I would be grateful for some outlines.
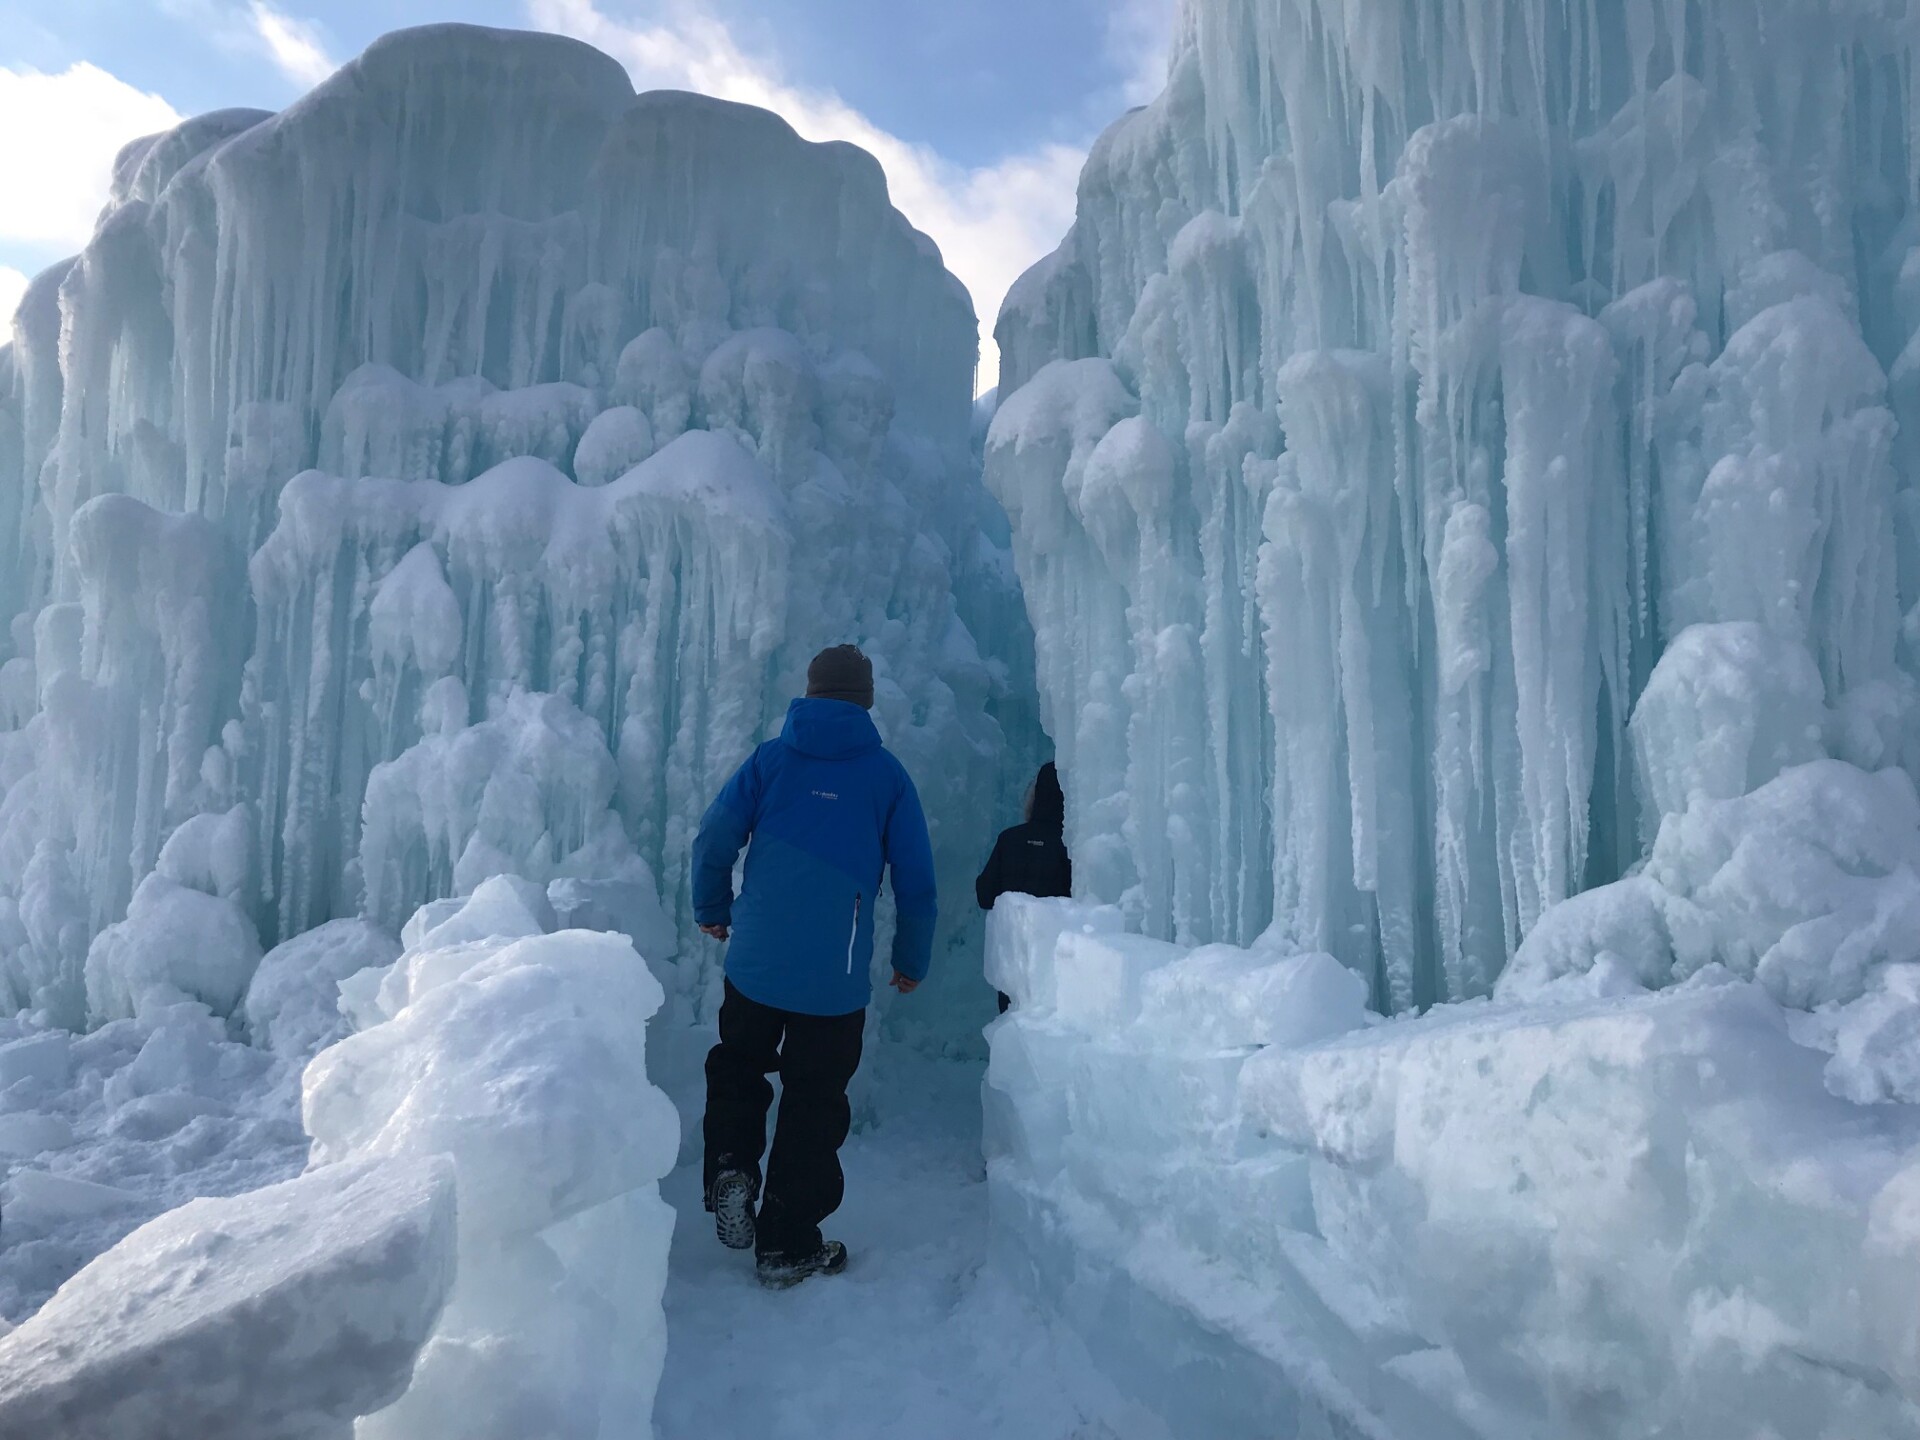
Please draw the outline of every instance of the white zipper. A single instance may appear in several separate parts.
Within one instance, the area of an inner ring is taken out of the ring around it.
[[[853,909],[853,926],[850,934],[847,952],[847,973],[850,977],[853,973],[854,953],[856,945],[862,895],[856,893]]]

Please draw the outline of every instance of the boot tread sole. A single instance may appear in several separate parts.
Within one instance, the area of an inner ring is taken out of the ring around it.
[[[755,1222],[750,1182],[745,1175],[735,1173],[721,1176],[715,1183],[713,1201],[717,1237],[726,1248],[737,1250],[751,1249],[755,1242]]]

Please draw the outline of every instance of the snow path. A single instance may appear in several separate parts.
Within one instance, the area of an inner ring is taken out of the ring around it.
[[[919,1440],[1105,1440],[1112,1433],[1091,1414],[1102,1387],[1076,1349],[986,1265],[987,1199],[980,1145],[979,1066],[922,1057],[902,1047],[879,1046],[869,1050],[871,1072],[856,1083],[856,1129],[842,1155],[849,1182],[846,1203],[825,1228],[853,1253],[844,1277],[809,1281],[787,1294],[768,1294],[754,1280],[751,1258],[722,1249],[700,1204],[698,1164],[681,1166],[661,1187],[678,1213],[666,1299],[670,1348],[655,1413],[658,1440],[710,1440],[719,1436],[799,1440],[915,1437]],[[697,1127],[698,1110],[682,1118]]]

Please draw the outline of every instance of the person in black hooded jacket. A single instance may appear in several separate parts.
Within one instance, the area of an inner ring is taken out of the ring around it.
[[[1027,796],[1025,823],[1002,831],[976,884],[976,897],[981,910],[991,910],[1001,894],[1017,893],[1040,897],[1066,897],[1072,893],[1072,863],[1063,839],[1064,797],[1053,761],[1042,766]],[[1010,998],[1002,992],[998,997],[1001,1014],[1009,1009]]]

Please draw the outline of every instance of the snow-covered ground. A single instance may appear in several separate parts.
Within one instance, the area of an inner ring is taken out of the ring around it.
[[[1075,1340],[1054,1327],[987,1264],[987,1189],[980,1142],[980,1068],[973,1064],[928,1058],[904,1046],[884,1045],[869,1053],[859,1089],[865,1098],[843,1157],[848,1181],[846,1205],[824,1228],[848,1244],[853,1258],[845,1276],[770,1295],[755,1280],[751,1258],[721,1248],[701,1207],[698,1163],[681,1166],[661,1187],[678,1214],[666,1298],[670,1348],[655,1415],[659,1440],[746,1436],[770,1440],[899,1440],[1107,1440],[1113,1401]]]
[[[18,1019],[0,1020],[0,1322],[19,1323],[89,1261],[159,1213],[197,1197],[234,1195],[297,1175],[307,1160],[307,1140],[299,1118],[298,1070],[272,1054],[229,1039],[223,1026],[184,1006],[154,1023],[120,1020],[84,1036],[38,1028]]]

